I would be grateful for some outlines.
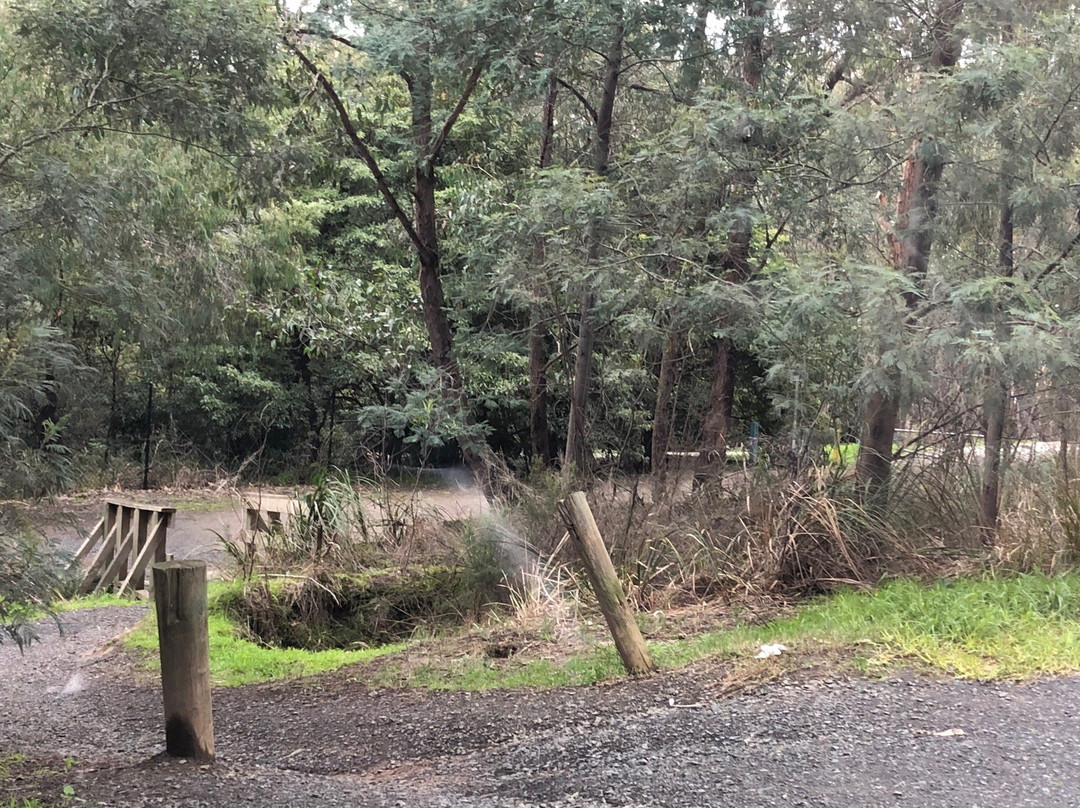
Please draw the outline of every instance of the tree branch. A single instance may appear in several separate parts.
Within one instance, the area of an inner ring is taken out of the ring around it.
[[[1032,280],[1031,285],[1035,286],[1042,282],[1045,278],[1057,270],[1073,251],[1080,243],[1080,232],[1078,232],[1068,243],[1063,249],[1060,256],[1049,264]],[[1078,213],[1078,219],[1080,219],[1080,213]]]
[[[337,34],[306,28],[295,29],[298,35],[307,36],[307,35],[327,38],[354,50],[359,50],[358,46],[346,37]]]
[[[295,54],[300,62],[313,77],[326,94],[328,99],[336,112],[347,137],[371,173],[380,192],[418,251],[425,255],[430,253],[430,249],[420,238],[407,212],[402,208],[369,147],[357,130],[351,116],[333,85],[318,66],[294,44],[285,39],[285,46]]]
[[[437,160],[446,141],[452,129],[460,115],[463,111],[476,88],[485,66],[483,60],[474,65],[467,80],[466,85],[457,103],[444,123],[442,128],[435,140],[430,146],[428,156],[434,160]]]

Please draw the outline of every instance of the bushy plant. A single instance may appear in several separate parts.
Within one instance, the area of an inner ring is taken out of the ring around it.
[[[38,638],[31,621],[43,614],[51,614],[50,605],[71,579],[69,558],[50,545],[40,536],[10,523],[0,517],[0,644],[6,638],[16,643],[21,649]]]

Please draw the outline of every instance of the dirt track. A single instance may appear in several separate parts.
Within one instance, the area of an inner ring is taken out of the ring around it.
[[[106,640],[137,621],[141,608],[110,608],[68,614],[65,638],[45,624],[45,641],[22,657],[10,645],[0,646],[5,687],[0,692],[0,754],[21,753],[30,757],[0,782],[0,802],[41,789],[54,800],[65,783],[90,805],[137,806],[477,806],[813,806],[1080,806],[1080,679],[1051,679],[1028,685],[984,685],[911,678],[876,682],[817,679],[768,685],[751,694],[725,698],[718,693],[722,671],[707,667],[641,682],[546,692],[515,691],[467,695],[363,690],[341,675],[286,684],[219,691],[214,697],[219,763],[209,768],[162,759],[160,696],[153,687],[136,684],[128,656],[102,652]],[[29,774],[42,766],[56,770],[52,775]],[[66,755],[75,758],[71,771],[63,772]]]

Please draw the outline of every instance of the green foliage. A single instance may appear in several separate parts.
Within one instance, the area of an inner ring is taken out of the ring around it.
[[[76,99],[85,100],[88,111],[104,115],[108,125],[158,126],[195,141],[215,140],[234,150],[247,140],[250,103],[271,101],[275,96],[270,82],[274,45],[267,5],[247,0],[220,2],[163,0],[134,6],[119,0],[82,0],[78,2],[24,4],[19,10],[18,29],[44,57],[41,64],[55,80],[72,82]]]
[[[58,552],[40,536],[6,518],[0,517],[0,643],[6,637],[21,649],[38,639],[31,622],[45,614],[51,614],[52,603],[67,587],[71,579],[68,556]]]
[[[218,599],[218,608],[245,627],[250,636],[272,646],[318,650],[386,645],[409,638],[421,627],[430,628],[454,624],[477,610],[475,583],[460,568],[444,566],[413,566],[394,570],[379,569],[353,574],[316,573],[300,580],[279,585],[255,581]]]

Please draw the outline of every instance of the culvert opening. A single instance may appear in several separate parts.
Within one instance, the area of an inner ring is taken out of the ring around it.
[[[376,647],[409,639],[420,628],[435,629],[459,626],[483,604],[477,602],[477,594],[464,570],[446,566],[428,566],[357,574],[323,574],[297,581],[253,583],[222,598],[219,606],[246,629],[254,639],[267,645],[316,651],[337,648]]]

